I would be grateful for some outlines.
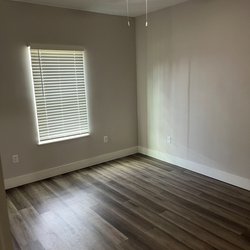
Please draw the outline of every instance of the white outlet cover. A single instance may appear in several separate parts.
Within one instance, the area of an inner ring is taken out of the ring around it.
[[[108,143],[109,139],[108,136],[104,136],[104,143]]]
[[[19,163],[19,155],[12,155],[12,162],[15,164]]]
[[[167,143],[170,144],[171,144],[172,140],[172,138],[173,137],[169,136],[167,138]]]

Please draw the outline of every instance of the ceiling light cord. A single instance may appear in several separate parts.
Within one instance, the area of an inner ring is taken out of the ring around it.
[[[128,27],[130,27],[130,23],[129,10],[129,0],[126,0],[127,6],[127,19]]]
[[[130,22],[129,7],[129,0],[126,0],[127,14],[127,22],[129,28],[130,26]],[[146,14],[145,16],[146,16],[145,26],[148,27],[148,0],[145,0],[146,6],[146,12],[145,10]]]

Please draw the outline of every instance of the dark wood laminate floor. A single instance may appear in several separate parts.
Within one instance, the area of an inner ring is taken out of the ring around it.
[[[150,249],[158,250],[165,249],[174,250],[203,249],[209,250],[216,249],[231,250],[250,249],[250,192],[186,170],[172,166],[139,154],[96,166],[24,186],[8,190],[7,197],[11,227],[15,249],[23,249],[38,250],[42,249],[61,250],[68,249],[72,250],[91,249],[95,250],[116,249],[141,249],[145,250]]]

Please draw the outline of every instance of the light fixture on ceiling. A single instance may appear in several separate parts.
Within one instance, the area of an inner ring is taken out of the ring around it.
[[[127,21],[128,27],[130,27],[130,23],[129,8],[129,0],[126,0],[127,14]],[[148,27],[148,0],[144,0],[146,1],[146,12],[145,16],[146,16],[145,26]]]
[[[146,16],[145,14],[146,18],[145,26],[148,27],[148,0],[146,0]]]
[[[130,0],[126,0],[127,6],[127,19],[128,27],[130,27],[130,23],[129,10],[129,2],[128,1]]]

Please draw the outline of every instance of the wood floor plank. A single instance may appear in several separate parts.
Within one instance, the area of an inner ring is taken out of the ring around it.
[[[177,241],[175,241],[170,237],[167,235],[161,236],[160,233],[156,232],[153,228],[149,231],[145,230],[144,231],[140,230],[128,221],[116,213],[111,212],[108,208],[102,205],[100,205],[93,208],[93,210],[101,216],[120,231],[122,232],[129,238],[139,241],[141,246],[145,245],[145,249],[160,249],[158,250],[164,249],[169,250],[167,249],[175,250],[190,249],[181,244]]]
[[[158,194],[157,192],[158,197],[160,195],[166,199],[179,203],[182,205],[194,210],[207,216],[214,220],[222,225],[224,225],[228,228],[240,234],[246,231],[247,228],[245,226],[241,225],[237,222],[232,221],[231,218],[229,219],[225,217],[220,212],[219,214],[212,212],[203,205],[201,204],[193,203],[192,200],[181,197],[183,196],[182,193],[180,198],[178,195],[179,194],[174,191],[173,193],[173,188],[167,184],[163,185],[158,182],[157,180],[155,181],[151,180],[153,179],[152,177],[148,184],[150,187],[154,186],[154,188],[158,188]],[[120,181],[118,182],[128,182],[127,188],[128,187],[132,185],[132,190],[136,188],[138,194],[139,190],[138,187],[134,186],[138,184],[138,182],[135,184],[131,184],[124,178],[120,176],[119,176],[117,172],[116,174],[112,176]],[[113,181],[110,182],[114,185],[121,185],[118,183],[116,183]]]
[[[85,224],[87,224],[89,229],[90,228],[95,231],[102,236],[103,241],[104,241],[113,248],[117,247],[120,244],[124,241],[126,241],[128,238],[115,228],[110,225],[110,224],[97,214],[91,209],[85,207],[83,203],[76,203],[70,205],[71,210],[75,212],[80,218],[84,219]]]
[[[33,208],[28,208],[20,211],[21,216],[22,216],[24,222],[28,225],[34,236],[33,237],[32,241],[28,242],[26,247],[32,243],[35,242],[39,241],[45,249],[60,249],[65,250],[69,248],[68,242],[63,238],[63,235],[59,235],[59,231],[53,231],[51,228],[50,224],[46,223],[37,211]]]
[[[246,213],[250,214],[250,202],[246,201],[246,197],[244,197],[243,201],[239,196],[239,194],[235,195],[237,196],[232,195],[231,196],[232,192],[223,192],[223,188],[218,190],[214,188],[214,185],[207,185],[207,183],[203,181],[199,181],[198,177],[196,179],[191,176],[192,177],[187,177],[187,175],[181,173],[185,172],[183,170],[179,172],[179,168],[177,172],[173,169],[173,171],[165,170],[165,165],[161,164],[160,166],[158,162],[157,161],[156,165],[151,165],[156,163],[154,162],[156,161],[146,159],[146,161],[144,157],[138,159],[142,159],[141,164],[142,164],[145,160],[151,170],[153,166],[153,170],[158,172],[163,173],[169,177],[181,182],[189,186],[201,191],[202,193],[210,195],[210,197],[214,197],[237,206],[236,209],[247,209],[242,213]],[[138,155],[136,158],[137,159]],[[198,178],[198,182],[197,181]]]
[[[249,245],[248,242],[246,244],[245,240],[242,244],[242,238],[238,237],[236,237],[236,241],[235,239],[234,241],[235,237],[232,238],[232,236],[235,236],[235,235],[231,234],[224,229],[222,230],[223,229],[219,227],[215,224],[214,226],[212,223],[209,223],[213,225],[212,229],[209,231],[212,233],[219,231],[220,232],[224,232],[223,236],[226,236],[223,238],[229,238],[230,240],[233,239],[232,242],[237,245],[241,247],[241,246],[246,247]],[[207,224],[207,220],[203,219],[202,222],[200,219],[200,225],[198,222],[198,226],[206,225]],[[171,203],[168,201],[168,202],[165,203],[165,202],[161,204],[166,204],[166,209],[169,209]],[[174,213],[177,207],[178,208],[181,206],[175,206],[172,210]],[[190,214],[191,211],[190,210],[186,213],[189,214]],[[195,219],[197,216],[197,214],[195,214],[194,217]],[[218,236],[220,237],[221,235],[219,232]],[[137,190],[138,191],[138,187],[135,187]],[[227,245],[226,243],[223,244]],[[153,196],[152,199],[154,199]],[[183,218],[182,219],[183,221]],[[211,239],[211,236],[210,237]],[[218,241],[218,238],[217,239]]]
[[[10,225],[11,225],[10,228],[12,234],[16,241],[18,246],[22,249],[26,247],[30,242],[33,242],[36,237],[29,226],[24,220],[22,216],[17,212],[16,214],[11,214],[9,215]]]
[[[19,210],[26,208],[31,207],[31,205],[28,201],[28,200],[24,198],[22,192],[20,192],[20,190],[16,188],[12,188],[14,189],[9,190],[8,194],[9,198],[12,202],[16,209]]]
[[[191,205],[193,208],[197,208],[198,211],[206,213],[213,217],[221,218],[221,221],[225,223],[229,223],[229,227],[235,230],[237,231],[235,232],[241,233],[246,230],[249,224],[249,222],[244,217],[244,215],[242,216],[238,214],[233,213],[213,204],[207,202],[202,199],[198,199],[191,194],[184,191],[181,191],[177,189],[168,183],[163,183],[156,177],[152,177],[150,181],[154,185],[156,185],[164,190],[159,192],[165,196],[169,196],[178,198],[181,198],[181,202],[187,204]],[[209,211],[207,213],[206,211],[207,207],[209,207]],[[213,211],[214,209],[216,212],[215,214]],[[182,192],[186,193],[185,194],[184,196]],[[223,213],[220,211],[223,210]]]
[[[16,250],[114,250],[202,250],[250,250],[250,192],[230,185],[140,154],[127,157],[34,183],[15,188],[7,191],[7,201],[14,246]]]
[[[209,250],[214,249],[211,245],[207,244],[203,241],[199,239],[191,234],[175,225],[175,224],[163,219],[162,217],[156,214],[151,212],[143,207],[139,206],[133,202],[129,201],[124,205],[132,209],[145,218],[146,218],[154,223],[155,227],[157,227],[169,234],[177,240],[181,242],[188,247],[192,249],[202,250]]]
[[[211,193],[207,192],[203,189],[202,190],[198,188],[194,185],[189,184],[188,182],[182,181],[179,174],[178,173],[178,178],[176,178],[172,175],[173,174],[168,172],[164,173],[163,171],[157,171],[155,167],[153,170],[151,170],[154,175],[158,176],[159,180],[161,180],[161,176],[160,178],[158,174],[160,172],[163,177],[163,181],[167,181],[169,185],[170,184],[185,192],[189,192],[191,194],[196,194],[194,195],[199,196],[203,199],[216,205],[220,206],[233,212],[238,214],[240,216],[250,219],[250,204],[245,203],[240,201],[236,202],[233,198],[228,200],[221,196],[219,197],[210,192]],[[147,169],[148,172],[148,168],[143,168]],[[137,164],[139,164],[138,161]]]
[[[26,245],[25,250],[45,250],[45,249],[42,244],[38,241],[34,242],[29,242],[27,246]]]
[[[123,242],[119,245],[119,249],[122,250],[143,250],[141,249],[149,250],[150,248],[142,242],[138,241],[140,240],[132,239],[131,238]]]
[[[103,236],[99,234],[96,230],[94,230],[92,226],[90,228],[89,225],[86,221],[86,215],[84,218],[84,214],[81,216],[77,216],[79,215],[69,207],[66,208],[68,209],[62,208],[63,209],[58,209],[55,213],[58,217],[66,223],[67,227],[70,228],[71,233],[67,235],[66,236],[67,240],[69,241],[71,245],[71,249],[77,250],[78,249],[87,249],[85,250],[94,249],[109,249],[109,245],[108,247],[104,241],[103,243]],[[78,244],[75,247],[74,244]]]
[[[163,175],[165,171],[165,174],[170,177],[175,178],[175,180],[181,180],[186,184],[192,186],[190,187],[195,187],[199,190],[201,189],[203,192],[208,193],[215,196],[225,200],[227,201],[229,200],[233,203],[240,206],[250,210],[250,202],[248,202],[247,203],[245,195],[243,200],[240,199],[239,194],[242,190],[243,189],[238,190],[237,195],[235,196],[231,196],[232,192],[223,192],[223,187],[218,190],[214,188],[214,185],[206,185],[206,180],[199,181],[199,178],[192,177],[188,177],[187,175],[181,173],[185,173],[184,169],[177,168],[177,171],[174,167],[171,172],[166,164],[167,163],[163,164],[155,161],[156,160],[149,159],[145,159],[145,157],[135,156],[131,159],[137,159],[137,162],[141,163],[146,162],[148,167],[155,171],[159,172]]]
[[[131,157],[134,158],[144,161],[152,163],[155,167],[160,167],[164,170],[166,168],[170,168],[170,167],[181,175],[183,175],[192,180],[199,183],[205,184],[211,188],[220,192],[227,194],[243,201],[247,201],[249,204],[250,200],[250,196],[249,191],[245,190],[215,179],[196,173],[189,170],[184,169],[161,161],[141,154],[137,154]]]
[[[13,249],[14,250],[21,250],[21,249],[17,241],[16,242],[16,238],[12,235]]]

